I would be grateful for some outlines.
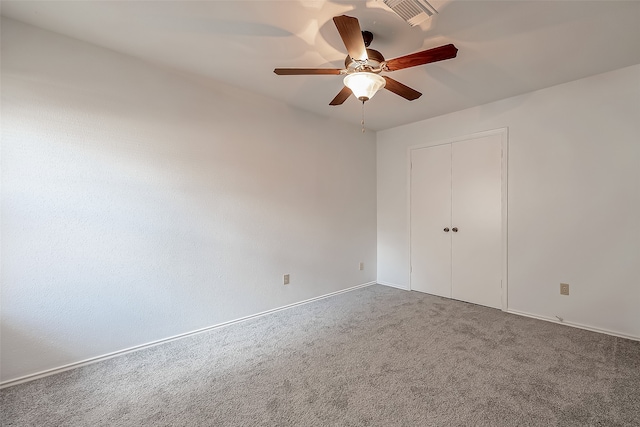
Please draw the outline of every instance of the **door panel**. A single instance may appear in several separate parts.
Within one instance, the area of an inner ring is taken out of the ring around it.
[[[458,232],[452,233],[452,298],[496,308],[501,308],[502,244],[501,234],[502,226],[502,218],[501,135],[497,134],[458,142],[452,143],[452,195],[451,204],[452,218],[451,227],[458,227]]]
[[[445,232],[444,227],[450,228],[451,220],[451,144],[411,150],[411,160],[412,164],[410,181],[411,221],[411,289],[451,298],[451,231]]]

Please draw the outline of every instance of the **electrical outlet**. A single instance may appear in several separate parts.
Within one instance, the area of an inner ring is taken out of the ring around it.
[[[290,276],[289,274],[285,274],[283,277],[283,283],[284,285],[288,285],[290,282]]]
[[[362,270],[360,271],[364,270],[364,262],[360,262],[359,265],[359,270]]]
[[[560,283],[560,294],[563,295],[569,295],[569,284],[565,283]]]

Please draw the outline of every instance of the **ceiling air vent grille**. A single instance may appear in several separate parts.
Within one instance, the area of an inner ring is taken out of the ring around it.
[[[384,0],[382,1],[404,20],[412,26],[416,26],[426,20],[433,15],[437,13],[436,9],[425,0]]]

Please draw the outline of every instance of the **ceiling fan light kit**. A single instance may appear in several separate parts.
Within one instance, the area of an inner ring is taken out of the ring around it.
[[[385,86],[386,82],[384,78],[377,74],[370,72],[363,71],[347,75],[344,79],[344,85],[349,88],[356,98],[363,102],[364,102],[370,99],[375,95],[377,91],[381,89]]]

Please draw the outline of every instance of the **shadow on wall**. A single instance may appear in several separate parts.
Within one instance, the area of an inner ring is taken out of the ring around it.
[[[39,371],[121,350],[320,295],[365,282],[348,257],[360,255],[375,232],[375,191],[369,183],[376,173],[371,138],[345,144],[345,127],[327,126],[322,135],[308,131],[322,126],[317,118],[259,98],[248,103],[193,83],[136,61],[68,40],[59,40],[42,35],[3,45],[3,74],[2,185],[3,289],[17,297],[2,300],[2,319],[23,329],[3,338],[3,379],[19,377],[24,366]],[[300,285],[284,288],[281,282],[282,273],[290,273]],[[54,342],[53,349],[38,349],[38,343]]]
[[[33,366],[38,365],[38,361],[44,357],[56,362],[59,366],[69,359],[70,354],[64,350],[64,344],[60,342],[46,342],[46,340],[32,333],[27,332],[25,328],[19,328],[3,319],[0,330],[0,346],[2,349],[0,361],[0,381],[14,380],[21,377],[34,374],[33,370]],[[11,372],[5,372],[7,366],[11,366]]]

